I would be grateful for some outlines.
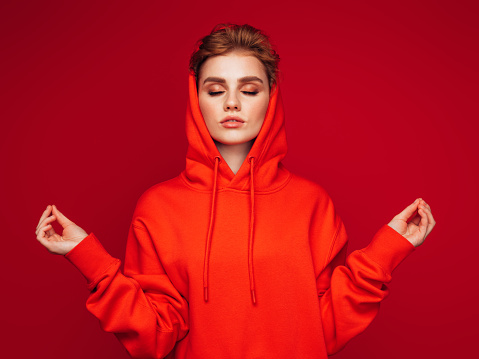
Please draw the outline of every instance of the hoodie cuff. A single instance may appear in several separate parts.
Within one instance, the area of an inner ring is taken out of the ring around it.
[[[393,228],[386,224],[378,230],[369,245],[361,251],[378,264],[390,275],[396,267],[409,255],[416,249],[411,243]]]
[[[74,265],[82,274],[86,279],[89,286],[107,270],[112,265],[120,261],[120,260],[111,256],[104,248],[100,242],[93,233],[91,233],[70,251],[63,256]]]

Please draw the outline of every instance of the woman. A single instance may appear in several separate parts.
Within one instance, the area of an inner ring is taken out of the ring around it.
[[[201,41],[190,62],[189,89],[186,123],[188,145],[186,168],[178,177],[151,187],[139,198],[129,231],[123,274],[119,271],[120,261],[108,254],[93,233],[88,234],[68,219],[54,206],[48,206],[40,219],[36,232],[37,238],[50,252],[63,255],[78,268],[87,280],[90,294],[87,300],[87,309],[99,319],[104,330],[115,334],[133,358],[325,358],[341,349],[350,339],[365,329],[377,314],[380,301],[386,297],[392,272],[430,233],[435,224],[430,208],[422,199],[417,199],[377,232],[368,246],[346,256],[347,234],[329,196],[321,186],[291,173],[280,163],[287,150],[281,95],[276,79],[278,58],[265,35],[250,26],[220,25]],[[51,224],[56,219],[63,228],[62,236],[55,233]]]

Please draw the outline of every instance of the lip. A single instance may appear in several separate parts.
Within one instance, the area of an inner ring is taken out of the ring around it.
[[[245,121],[240,118],[236,116],[227,116],[227,117],[223,119],[220,123],[224,128],[237,128],[242,127]]]
[[[220,122],[221,124],[230,123],[234,124],[235,123],[244,123],[245,121],[240,118],[236,116],[229,116],[227,117],[226,117]],[[235,121],[232,121],[233,120]]]

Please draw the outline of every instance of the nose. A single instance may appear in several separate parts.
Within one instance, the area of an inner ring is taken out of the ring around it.
[[[236,111],[240,111],[241,109],[241,104],[237,95],[233,92],[233,91],[229,93],[225,100],[224,106],[224,110],[227,111],[235,110]]]

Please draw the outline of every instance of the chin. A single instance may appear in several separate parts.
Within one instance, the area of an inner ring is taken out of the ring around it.
[[[216,143],[219,143],[223,145],[231,146],[236,145],[247,144],[253,142],[254,142],[255,138],[254,136],[254,138],[242,139],[227,139],[223,138],[213,139]]]

